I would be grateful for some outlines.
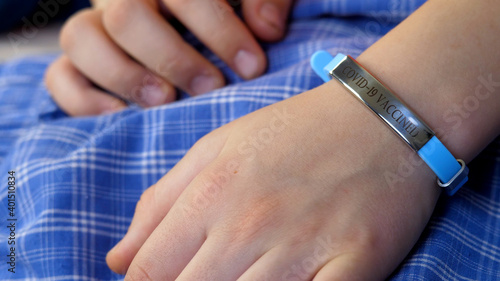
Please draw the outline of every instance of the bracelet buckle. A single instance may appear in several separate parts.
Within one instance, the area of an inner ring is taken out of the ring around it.
[[[457,161],[461,165],[461,169],[447,182],[443,184],[439,178],[437,178],[437,183],[440,187],[444,188],[447,194],[451,196],[452,195],[468,180],[468,176],[469,170],[465,163],[462,159],[457,159]]]

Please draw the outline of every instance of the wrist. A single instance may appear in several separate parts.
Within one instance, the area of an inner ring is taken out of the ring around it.
[[[408,19],[363,53],[357,60],[383,82],[431,127],[444,144],[456,157],[469,161],[500,133],[500,100],[496,93],[500,88],[499,65],[492,63],[493,58],[480,52],[481,48],[474,42],[479,42],[485,46],[499,45],[499,40],[486,35],[466,34],[457,37],[456,33],[448,31],[460,16],[469,19],[474,17],[466,16],[472,13],[465,2],[449,6],[444,14],[440,8],[446,1],[433,1],[426,4]],[[460,22],[461,32],[474,33],[473,22]],[[483,5],[479,5],[473,9],[478,9]],[[419,28],[427,25],[427,29]],[[441,28],[432,28],[437,25]]]
[[[379,177],[382,181],[376,192],[403,193],[413,200],[417,198],[424,204],[431,202],[432,207],[441,191],[436,184],[436,176],[410,147],[385,124],[349,92],[337,81],[331,81],[307,93],[314,99],[316,112],[321,112],[321,124],[330,124],[321,130],[328,135],[327,139],[331,141],[328,145],[333,150],[338,148],[338,142],[350,143],[349,150],[351,157],[358,159],[358,165],[370,163],[367,169],[371,169],[373,177]],[[382,186],[388,189],[383,190]]]

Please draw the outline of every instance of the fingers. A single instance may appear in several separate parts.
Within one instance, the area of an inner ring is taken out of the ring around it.
[[[243,6],[242,9],[245,21],[256,36],[265,41],[275,41],[281,39],[285,34],[287,20],[293,0],[249,0],[241,2]]]
[[[232,9],[225,0],[215,0],[211,1],[201,0],[162,0],[175,17],[176,17],[201,41],[242,77],[246,79],[254,78],[263,73],[266,67],[266,59],[264,53],[251,33],[242,21],[237,17]]]
[[[134,216],[130,226],[126,234],[119,243],[112,248],[108,253],[106,257],[106,261],[110,269],[115,272],[121,274],[125,274],[134,257],[142,245],[167,213],[171,205],[167,204],[167,202],[172,200],[170,196],[162,198],[166,201],[165,204],[156,204],[156,200],[154,196],[158,187],[157,185],[153,185],[144,192],[136,206]]]
[[[104,103],[103,108],[98,107],[79,109],[70,104],[72,100],[64,97],[69,92],[62,92],[61,83],[55,81],[51,89],[57,102],[70,114],[87,115],[106,111],[106,101],[117,100],[112,97],[104,97],[99,90],[90,88],[91,82],[110,92],[145,107],[160,105],[175,100],[175,86],[193,95],[201,94],[223,86],[224,79],[220,71],[186,42],[166,20],[162,15],[167,8],[207,46],[243,78],[250,79],[262,74],[266,67],[266,59],[262,50],[249,30],[234,13],[226,1],[220,0],[211,1],[193,0],[186,1],[172,0],[163,0],[160,4],[152,0],[130,1],[119,0],[115,1],[98,1],[95,10],[84,10],[70,19],[62,31],[61,44],[72,65],[59,63],[54,69],[72,69],[65,78],[74,82],[79,75],[78,87],[74,85],[69,97],[91,92],[92,98],[85,104],[95,104],[99,100]],[[254,0],[244,2],[244,13],[251,28],[261,39],[274,40],[283,36],[286,18],[290,8],[291,0]]]
[[[217,237],[208,233],[207,221],[211,218],[205,210],[208,205],[200,201],[198,206],[198,198],[190,187],[204,185],[204,176],[195,178],[188,188],[192,193],[186,196],[186,191],[182,194],[169,212],[143,245],[133,260],[127,272],[125,280],[159,280],[225,280],[219,276],[214,279],[209,278],[215,276],[206,276],[201,278],[195,278],[191,274],[197,274],[190,271],[183,277],[179,276],[190,263],[195,268],[204,267],[203,263],[212,268],[212,262],[219,263],[223,261],[227,262],[228,255],[224,255],[225,258],[219,257],[221,252],[228,248],[228,242],[222,243]],[[234,255],[233,258],[244,258],[245,255]],[[217,271],[218,274],[231,274],[231,272],[225,272]],[[218,251],[212,251],[218,246]],[[202,271],[208,274],[208,270]],[[206,240],[208,234],[210,239]]]
[[[322,260],[315,256],[313,252],[308,253],[308,248],[289,245],[280,244],[268,251],[261,257],[247,270],[236,280],[241,281],[266,280],[273,280],[300,281],[304,280],[308,281],[312,279],[318,269],[326,260]]]
[[[160,223],[146,240],[134,258],[127,271],[126,280],[176,280],[178,276],[203,245],[207,236],[207,216],[193,200],[186,200],[186,192],[185,190]],[[203,177],[198,176],[189,184],[196,186],[201,184]],[[185,202],[194,203],[189,204]]]
[[[266,253],[251,266],[243,275],[238,278],[238,281],[269,280],[304,281],[344,281],[383,280],[382,271],[376,268],[376,263],[365,258],[363,254],[353,253],[355,252],[341,254],[335,258],[331,258],[327,250],[320,246],[298,249],[295,247],[279,245]]]
[[[365,253],[355,252],[343,254],[331,260],[321,268],[312,281],[342,281],[347,280],[351,281],[376,280],[384,280],[386,273],[384,266],[380,265],[377,259],[371,259],[367,258]]]
[[[106,34],[101,22],[102,10],[84,10],[73,17],[64,27],[61,34],[61,46],[76,68],[93,82],[106,89],[126,99],[137,103],[146,107],[160,105],[175,99],[175,89],[170,85],[133,60],[117,46],[113,42]]]
[[[178,164],[154,185],[144,192],[138,204],[131,224],[127,233],[124,237],[108,254],[106,258],[108,265],[113,271],[123,274],[127,271],[134,257],[153,231],[160,223],[184,189],[200,171],[204,169],[220,152],[227,136],[227,130],[217,130],[217,134],[212,134],[212,138],[203,138],[195,144],[192,148]]]
[[[180,281],[199,280],[208,280],[230,281],[235,280],[254,262],[258,259],[262,251],[257,245],[236,245],[229,243],[226,237],[214,235],[209,235],[209,237],[176,279]]]
[[[51,64],[47,71],[45,80],[48,88],[55,102],[59,104],[62,110],[71,115],[77,116],[90,115],[94,115],[106,113],[115,112],[125,108],[126,104],[121,100],[96,89],[89,80],[84,77],[71,63],[67,57],[64,55]]]
[[[185,266],[198,250],[206,239],[204,225],[197,220],[192,220],[186,213],[179,209],[172,208],[165,218],[152,233],[136,255],[127,271],[126,280],[174,280]]]
[[[163,77],[167,81],[192,95],[202,94],[220,87],[224,86],[224,79],[220,71],[185,41],[171,25],[159,14],[158,9],[153,1],[139,1],[117,0],[110,3],[104,13],[103,23],[106,29],[114,41],[129,54],[159,76]]]

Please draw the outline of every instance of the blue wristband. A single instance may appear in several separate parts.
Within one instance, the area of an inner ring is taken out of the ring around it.
[[[318,51],[311,57],[311,65],[316,74],[320,76],[325,83],[334,78],[338,80],[359,99],[366,105],[396,132],[411,148],[415,150],[418,154],[437,176],[437,181],[438,185],[445,189],[446,193],[451,196],[459,190],[465,183],[468,179],[468,169],[463,160],[456,159],[440,141],[432,130],[412,112],[380,82],[350,57],[340,54],[334,57],[329,53],[325,51]],[[369,99],[379,95],[388,100],[383,110],[377,107],[377,103]],[[402,112],[397,119],[393,116],[396,111]],[[392,114],[388,110],[392,107]]]

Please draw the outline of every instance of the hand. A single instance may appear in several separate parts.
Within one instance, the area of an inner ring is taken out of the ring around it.
[[[224,126],[201,139],[171,171],[143,194],[128,232],[120,243],[108,253],[107,262],[112,270],[126,275],[126,280],[357,280],[380,280],[388,276],[409,252],[429,219],[439,194],[432,172],[423,164],[411,174],[400,175],[401,181],[397,185],[386,177],[398,173],[401,158],[409,158],[413,152],[395,135],[337,83],[333,81],[316,89],[257,111]]]
[[[221,0],[194,0],[186,1],[164,0],[119,0],[109,1],[101,0],[94,3],[96,7],[81,11],[68,20],[61,33],[61,45],[65,53],[50,66],[46,75],[47,85],[55,101],[70,115],[90,115],[116,111],[122,109],[126,106],[122,99],[131,101],[145,107],[160,105],[174,100],[176,86],[192,95],[198,95],[223,86],[224,78],[220,71],[186,42],[165,18],[169,12],[195,34],[200,40],[243,78],[250,79],[262,74],[266,67],[265,55],[254,37],[269,41],[278,40],[284,36],[285,24],[292,0],[250,0],[242,1],[242,10],[246,25],[237,17],[229,3]],[[120,98],[108,94],[104,91],[112,92]]]

